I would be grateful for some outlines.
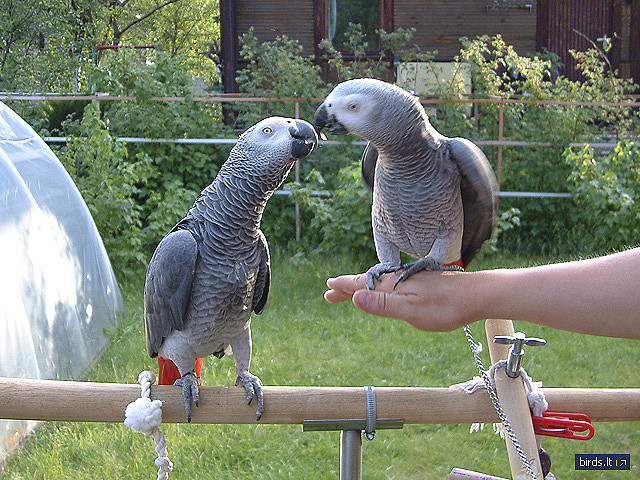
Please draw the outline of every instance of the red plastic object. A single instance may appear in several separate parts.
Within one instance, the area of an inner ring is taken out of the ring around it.
[[[535,435],[541,435],[581,440],[588,440],[592,438],[595,432],[594,426],[590,423],[590,418],[585,414],[570,413],[544,412],[542,417],[532,416]]]

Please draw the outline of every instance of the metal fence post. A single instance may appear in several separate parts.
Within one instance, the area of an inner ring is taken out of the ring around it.
[[[296,236],[296,243],[300,243],[300,207],[299,202],[297,197],[295,201],[295,206]],[[299,161],[295,161],[295,180],[298,185],[300,181],[300,174]],[[300,118],[300,104],[297,100],[295,103],[295,118],[298,119]]]
[[[497,181],[498,192],[500,192],[501,188],[502,165],[503,159],[503,148],[504,126],[504,104],[501,100],[499,103],[499,127],[498,138],[499,142],[498,149]],[[496,209],[500,208],[499,207],[499,195],[496,199]]]

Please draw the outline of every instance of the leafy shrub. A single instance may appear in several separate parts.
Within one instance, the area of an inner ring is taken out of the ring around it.
[[[145,199],[140,194],[158,174],[150,157],[141,152],[131,159],[126,145],[111,136],[95,105],[90,104],[86,108],[76,136],[69,136],[67,145],[60,150],[59,158],[74,180],[90,211],[103,240],[106,249],[117,273],[127,275],[138,271],[140,266],[146,264],[157,242],[184,214],[196,197],[196,192],[183,188],[177,181],[162,191],[155,191]]]
[[[347,253],[360,260],[376,258],[372,234],[371,221],[371,193],[361,178],[359,162],[348,160],[348,164],[340,168],[326,180],[319,170],[314,169],[304,178],[304,182],[299,183],[291,182],[284,186],[292,192],[292,199],[299,202],[303,221],[301,238],[306,250],[314,250],[319,253]],[[354,147],[342,148],[355,153]],[[289,240],[293,238],[294,232],[290,232]]]
[[[139,185],[146,183],[152,172],[150,158],[140,155],[133,162],[127,160],[128,154],[126,146],[111,137],[95,106],[91,104],[86,107],[80,127],[80,137],[70,137],[67,144],[59,154],[59,158],[74,180],[92,215],[114,267],[120,272],[127,273],[146,260],[142,250],[141,236],[143,207],[136,201]]]
[[[568,192],[567,180],[573,168],[562,156],[569,143],[587,141],[603,132],[616,138],[632,131],[640,122],[632,110],[544,104],[504,103],[504,140],[546,143],[552,146],[503,147],[501,190],[549,192]],[[499,36],[462,39],[463,47],[455,63],[470,65],[475,96],[510,98],[517,94],[528,100],[622,101],[634,86],[630,81],[618,78],[608,67],[606,55],[598,49],[574,53],[584,78],[583,83],[557,77],[557,60],[549,53],[530,57],[520,55]],[[286,185],[300,204],[303,218],[303,242],[325,251],[345,250],[371,252],[373,247],[361,234],[370,235],[369,202],[359,195],[367,189],[359,183],[356,160],[360,158],[361,148],[340,151],[339,147],[328,146],[313,156],[314,167],[302,169],[303,185]],[[503,198],[501,202],[499,240],[492,245],[514,247],[544,253],[555,250],[555,246],[565,244],[569,250],[579,240],[573,233],[576,220],[580,214],[579,206],[567,199]],[[428,64],[434,59],[432,54],[419,51],[411,42],[413,30],[400,30],[391,34],[380,31],[382,50],[378,58],[368,57],[363,35],[358,25],[350,25],[346,38],[355,57],[348,61],[326,41],[321,44],[326,58],[340,80],[363,76],[372,76],[389,80],[390,68],[384,52],[391,52],[396,60],[418,60]],[[480,104],[477,117],[467,104],[436,105],[432,124],[446,136],[462,136],[472,139],[497,139],[500,106],[496,104]],[[290,48],[286,54],[269,44],[270,50],[261,61],[250,63],[251,81],[245,81],[246,93],[263,96],[273,89],[281,88],[278,72],[287,72],[286,65],[297,65],[292,59],[302,51],[294,42],[280,38],[278,46]],[[288,197],[271,203],[274,237],[286,242],[293,237],[294,211]],[[438,98],[460,99],[465,97],[459,76],[448,79],[438,79]],[[497,147],[484,147],[485,152],[497,171]],[[246,37],[248,51],[254,52],[253,58],[259,58],[257,39]],[[332,197],[315,197],[309,193],[319,189],[333,192]],[[303,71],[302,78],[314,74],[314,66]],[[585,248],[592,248],[580,237],[579,244]],[[286,96],[295,90],[275,90]],[[286,66],[277,66],[281,58]]]
[[[181,67],[179,59],[172,58],[160,51],[140,57],[140,53],[122,50],[106,56],[94,72],[94,81],[100,91],[106,91],[114,95],[134,96],[137,100],[133,102],[100,102],[103,117],[113,135],[129,137],[141,137],[157,139],[228,137],[234,134],[223,124],[221,105],[190,101],[192,84],[191,76]],[[163,190],[178,181],[186,188],[198,191],[209,184],[228,155],[230,147],[226,146],[194,144],[152,143],[132,144],[128,146],[132,154],[143,153],[151,157],[155,168],[160,173],[149,186],[152,191]],[[161,97],[186,97],[185,102],[171,101],[164,102],[147,100],[152,96]]]
[[[9,107],[29,124],[39,135],[44,136],[49,135],[50,132],[49,127],[50,123],[51,107],[47,102],[39,102],[8,100],[3,100]]]
[[[377,30],[380,48],[376,47],[377,55],[372,56],[369,52],[371,47],[365,39],[365,35],[360,24],[349,23],[348,27],[344,35],[346,40],[345,45],[347,50],[353,55],[347,62],[341,51],[337,50],[329,40],[325,39],[319,43],[320,49],[325,51],[323,57],[327,62],[330,68],[334,71],[339,82],[355,78],[369,77],[392,81],[395,76],[393,60],[414,61],[427,62],[433,60],[434,54],[427,52],[422,52],[411,40],[416,30],[412,28],[407,29],[399,28],[392,32],[387,32],[381,28]]]
[[[590,238],[595,248],[602,250],[614,250],[637,244],[640,234],[640,145],[633,143],[620,142],[611,153],[605,156],[597,156],[593,148],[588,146],[578,151],[567,149],[564,157],[571,170],[569,178],[571,191],[575,194],[574,200],[578,208],[581,233]]]
[[[304,99],[318,98],[326,87],[320,76],[320,67],[314,64],[312,58],[302,54],[303,48],[298,41],[282,35],[270,42],[259,43],[253,32],[253,27],[247,32],[240,37],[240,54],[247,62],[246,66],[238,72],[236,79],[241,92],[254,97],[287,98],[296,97]],[[237,105],[237,125],[246,128],[269,116],[295,117],[295,102],[257,102]],[[304,101],[301,105],[300,118],[313,118],[314,106]]]
[[[339,253],[347,253],[360,260],[375,258],[375,249],[372,232],[371,221],[371,210],[372,196],[370,191],[361,178],[360,162],[354,162],[338,170],[337,180],[343,187],[336,190],[329,204],[319,205],[312,226],[319,228],[322,233],[322,240],[319,247],[325,251]]]
[[[110,135],[158,138],[188,138],[238,135],[222,124],[222,106],[196,102],[151,102],[149,96],[190,96],[191,80],[177,61],[159,52],[143,58],[137,53],[124,51],[106,57],[92,75],[101,91],[138,97],[136,102],[101,102],[101,116],[88,106],[83,123],[70,119],[62,123],[66,132],[76,137],[65,149],[65,162],[83,191],[113,259],[122,271],[146,260],[158,240],[184,214],[199,191],[211,181],[228,154],[230,147],[177,144],[117,144]],[[640,125],[637,109],[503,103],[505,139],[551,144],[547,146],[503,148],[502,190],[557,192],[575,192],[575,201],[564,199],[500,199],[499,238],[490,247],[525,249],[529,252],[570,251],[578,245],[584,250],[620,247],[637,237],[636,183],[637,179],[637,146],[621,143],[611,156],[599,156],[591,149],[575,152],[566,148],[572,142],[592,141],[596,134],[604,141],[623,139]],[[261,225],[273,247],[294,245],[294,250],[349,253],[370,264],[375,256],[370,224],[370,193],[360,179],[359,162],[363,147],[347,144],[355,138],[346,136],[344,145],[327,145],[299,164],[301,182],[290,181],[282,187],[294,194],[272,198]],[[520,56],[498,36],[467,39],[455,62],[471,66],[475,96],[508,98],[516,95],[539,100],[622,101],[634,84],[613,74],[602,51],[574,52],[585,81],[576,82],[554,75],[557,65],[551,55]],[[260,44],[251,30],[241,39],[242,53],[247,62],[236,78],[243,93],[252,96],[322,98],[330,87],[321,81],[319,67],[304,55],[297,41],[282,37]],[[387,51],[397,60],[433,61],[433,53],[420,52],[411,42],[413,31],[379,32],[383,49],[377,58],[368,57],[359,26],[352,25],[347,36],[356,57],[348,62],[325,41],[326,57],[340,80],[367,75],[389,80],[393,73]],[[467,103],[436,105],[432,124],[445,135],[481,139],[498,139],[499,104],[480,104],[477,117]],[[294,102],[261,102],[239,107],[236,126],[245,127],[269,115],[295,116]],[[40,108],[23,108],[25,116],[31,114],[39,131],[47,132],[55,112],[51,105],[42,103]],[[451,79],[439,79],[438,98],[461,99],[465,94],[458,76]],[[315,102],[300,102],[300,117],[311,120],[316,106]],[[295,201],[301,212],[301,244],[295,244]],[[497,147],[482,148],[497,170]],[[594,237],[583,235],[586,228]]]
[[[281,189],[292,192],[291,196],[276,196],[271,199],[263,220],[262,227],[269,241],[297,250],[330,252],[333,245],[339,244],[339,250],[356,251],[363,247],[357,236],[349,234],[350,226],[327,226],[328,223],[341,222],[345,224],[361,225],[364,230],[371,232],[370,209],[371,199],[366,186],[360,181],[359,164],[353,160],[361,157],[363,146],[346,144],[322,147],[315,153],[300,163],[300,183],[294,181],[293,173]],[[348,208],[344,202],[350,197],[349,192],[359,190],[369,196],[354,208]],[[294,242],[295,236],[295,207],[296,201],[300,209],[300,224],[301,242],[297,246]],[[344,229],[342,238],[333,237],[334,232]],[[346,174],[347,170],[353,174]]]
[[[639,124],[631,109],[609,108],[594,106],[540,105],[504,103],[504,140],[547,143],[552,146],[503,148],[502,179],[501,190],[549,192],[564,192],[568,190],[567,180],[572,168],[562,157],[569,143],[590,141],[598,134],[603,140],[622,137]],[[584,82],[572,81],[562,77],[554,79],[555,63],[551,55],[527,57],[518,54],[498,36],[492,37],[483,36],[472,40],[465,39],[458,59],[471,65],[475,95],[507,98],[516,95],[538,100],[599,101],[622,102],[625,94],[631,92],[634,87],[630,80],[618,78],[610,68],[605,53],[594,48],[584,52],[572,52],[584,77]],[[567,232],[572,232],[575,220],[580,214],[576,204],[565,199],[510,199],[501,199],[500,208],[517,208],[521,210],[521,229],[504,232],[504,240],[512,246],[515,242],[530,251],[548,252],[552,245],[571,241]],[[480,105],[476,138],[498,139],[499,105]],[[496,169],[497,147],[483,148]],[[584,239],[580,239],[581,245],[585,246]]]

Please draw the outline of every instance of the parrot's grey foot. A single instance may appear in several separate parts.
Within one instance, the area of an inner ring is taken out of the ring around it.
[[[395,272],[402,268],[401,266],[395,265],[388,262],[373,265],[366,273],[365,281],[368,289],[373,291],[375,288],[375,280],[380,281],[380,277],[382,274]]]
[[[195,372],[189,372],[174,382],[174,385],[182,387],[182,390],[186,416],[189,423],[191,422],[191,400],[197,407],[199,404],[199,392],[198,388],[201,383],[200,377],[196,377]]]
[[[261,380],[247,371],[244,371],[236,378],[236,385],[244,387],[247,393],[248,404],[251,404],[255,395],[257,402],[256,421],[260,421],[263,411],[263,389]]]
[[[443,266],[438,262],[429,257],[423,257],[414,262],[406,264],[399,268],[398,270],[403,270],[403,273],[399,276],[394,285],[394,289],[400,282],[405,280],[414,274],[418,272],[426,270],[441,271],[464,271],[460,266],[456,265]]]

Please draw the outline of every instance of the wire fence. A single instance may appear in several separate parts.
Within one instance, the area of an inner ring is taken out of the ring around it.
[[[473,139],[474,143],[480,146],[497,147],[496,172],[498,183],[499,197],[548,199],[553,198],[571,198],[573,194],[562,192],[501,191],[504,152],[505,148],[556,147],[560,145],[551,142],[506,140],[504,136],[505,132],[505,106],[515,105],[563,106],[602,108],[623,108],[627,109],[640,108],[640,95],[628,95],[625,101],[615,102],[548,100],[537,100],[521,96],[513,98],[478,98],[444,99],[433,98],[421,99],[421,103],[426,107],[447,104],[468,104],[472,109],[477,122],[479,105],[498,105],[498,139]],[[293,114],[294,118],[300,118],[300,104],[321,103],[323,98],[308,98],[292,97],[282,98],[260,97],[249,97],[238,94],[215,94],[195,96],[165,96],[149,97],[144,100],[154,102],[202,102],[206,103],[275,102],[292,103],[294,108]],[[137,101],[136,96],[123,96],[98,93],[90,95],[58,94],[32,94],[1,92],[0,100],[43,101],[78,100],[96,102],[99,107],[100,102],[127,101]],[[166,138],[118,137],[116,141],[136,143],[217,144],[235,144],[236,138]],[[603,142],[601,138],[594,138],[594,142],[578,142],[568,143],[561,146],[582,148],[588,145],[594,148],[608,150],[616,147],[616,142]],[[320,145],[363,145],[367,142],[360,141],[348,142],[323,140]],[[67,143],[67,137],[52,136],[43,138],[47,143]],[[296,200],[296,237],[299,241],[299,205]],[[300,182],[298,165],[296,162],[295,181]],[[292,195],[291,191],[281,190],[278,195]],[[326,195],[326,192],[315,192],[319,195]],[[639,131],[633,138],[640,138]]]

